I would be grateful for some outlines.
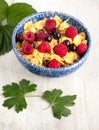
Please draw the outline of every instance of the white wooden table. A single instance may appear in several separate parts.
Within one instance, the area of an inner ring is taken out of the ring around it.
[[[90,55],[87,61],[86,62],[79,70],[72,74],[61,78],[48,78],[40,76],[38,76],[29,72],[24,68],[22,66],[18,61],[15,56],[13,51],[3,56],[0,56],[0,130],[99,130],[99,0],[32,0],[15,0],[15,2],[20,1],[27,2],[31,4],[39,11],[49,10],[53,10],[62,11],[70,14],[78,18],[86,24],[86,25],[89,29],[91,33],[92,39],[92,47]],[[2,104],[4,100],[3,96],[1,95],[2,91],[2,86],[6,84],[10,83],[14,81],[17,82],[24,78],[28,79],[33,83],[34,83],[38,84],[38,88],[36,92],[33,94],[42,94],[46,89],[50,90],[55,88],[59,88],[63,90],[65,95],[66,94],[77,94],[77,98],[75,106],[71,108],[72,112],[72,113],[69,117],[65,118],[64,117],[60,120],[57,119],[53,117],[51,109],[44,110],[42,109],[46,107],[49,105],[45,101],[39,98],[27,98],[28,104],[28,106],[26,110],[17,114],[13,109],[9,110],[8,109],[3,107]],[[11,4],[11,0],[6,0],[8,1],[10,5]]]

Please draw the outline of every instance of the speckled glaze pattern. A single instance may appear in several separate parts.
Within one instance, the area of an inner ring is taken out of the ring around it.
[[[31,72],[36,74],[39,75],[50,77],[60,77],[71,73],[75,71],[82,66],[82,65],[86,60],[89,54],[91,47],[91,39],[90,34],[88,30],[83,23],[76,18],[72,16],[65,13],[60,12],[46,11],[48,12],[44,11],[46,12],[41,12],[34,14],[31,15],[25,18],[15,27],[12,37],[12,41],[13,49],[15,53],[16,56],[21,64],[27,69]],[[16,34],[18,34],[22,32],[23,32],[23,28],[25,23],[29,21],[31,21],[35,22],[43,19],[44,18],[48,18],[56,16],[54,15],[58,15],[63,21],[67,19],[69,19],[69,23],[72,25],[76,26],[79,32],[83,32],[82,31],[86,33],[87,34],[88,44],[88,49],[87,51],[82,58],[78,61],[71,65],[66,67],[56,68],[47,68],[38,66],[30,62],[23,57],[18,50],[16,46]]]

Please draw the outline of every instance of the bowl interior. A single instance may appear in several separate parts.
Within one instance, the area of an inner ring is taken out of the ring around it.
[[[67,70],[68,71],[70,69],[74,68],[79,65],[80,65],[80,63],[84,61],[87,57],[89,53],[91,44],[91,39],[90,34],[88,30],[82,22],[76,18],[72,16],[65,13],[59,12],[47,11],[49,12],[41,12],[34,14],[31,15],[25,18],[15,27],[12,37],[12,41],[13,49],[15,53],[19,60],[20,60],[27,63],[29,66],[34,67],[38,69],[39,67],[39,70],[43,70],[43,69],[47,71],[51,71],[50,70],[54,71],[54,72]],[[88,44],[88,48],[86,52],[82,58],[73,64],[65,67],[57,68],[47,68],[39,66],[36,65],[30,62],[23,57],[18,50],[16,46],[16,35],[22,32],[23,32],[23,28],[25,23],[29,21],[31,21],[35,22],[43,19],[46,18],[54,17],[55,15],[59,16],[63,21],[68,19],[69,24],[76,26],[78,30],[78,32],[85,32],[87,36]]]

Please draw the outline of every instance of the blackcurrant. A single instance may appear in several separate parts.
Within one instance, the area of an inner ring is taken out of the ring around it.
[[[23,42],[23,38],[22,34],[17,34],[16,37],[16,41],[19,42]]]
[[[75,44],[73,43],[69,45],[69,50],[72,51],[76,51],[77,48]]]
[[[46,41],[51,42],[52,38],[51,36],[47,36],[45,39]]]
[[[48,66],[50,62],[51,61],[47,59],[43,61],[43,65],[46,67],[48,67]]]
[[[61,37],[61,33],[59,32],[54,32],[53,34],[53,38],[58,39]]]
[[[68,48],[70,44],[70,41],[68,40],[64,40],[63,42],[64,46],[65,44]]]
[[[60,31],[56,28],[54,28],[51,33],[52,35],[56,32],[58,32]]]

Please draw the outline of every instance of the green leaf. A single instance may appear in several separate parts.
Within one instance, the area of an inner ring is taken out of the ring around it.
[[[51,91],[45,91],[43,95],[43,99],[44,97],[48,102],[52,103],[52,100],[54,102],[56,98],[60,96],[62,93],[63,92],[59,89],[57,89],[59,90],[55,89]]]
[[[18,95],[18,94],[20,91],[19,85],[17,83],[13,83],[10,85],[3,86],[3,95],[6,97],[12,97]]]
[[[76,99],[76,95],[72,95],[74,96],[64,96],[57,99],[57,104],[59,104],[68,106],[72,106],[76,103],[72,102]]]
[[[11,107],[15,106],[15,109],[17,113],[18,113],[27,107],[27,104],[25,98],[22,96],[18,96],[20,97],[15,97],[6,99],[3,104],[4,107],[8,107],[8,109],[13,108]]]
[[[62,107],[62,114],[63,116],[67,116],[71,114],[71,110],[70,110],[66,107]]]
[[[36,10],[32,8],[32,6],[28,4],[24,3],[16,3],[12,5],[11,5],[8,10],[8,16],[7,21],[8,19],[8,24],[12,26],[16,26],[17,23],[24,18],[29,15],[33,13],[36,13]]]
[[[34,84],[29,85],[30,83],[30,81],[24,79],[19,82],[20,87],[22,90],[22,91],[24,94],[32,91],[35,91],[37,86],[38,85]]]
[[[45,91],[42,97],[48,101],[50,103],[52,103],[53,99],[53,94],[49,91]]]
[[[24,79],[20,81],[19,84],[13,82],[11,85],[7,85],[3,86],[3,93],[4,97],[8,98],[6,99],[5,100],[3,104],[3,106],[8,108],[9,109],[13,107],[15,107],[15,110],[17,113],[21,111],[27,107],[27,103],[25,99],[25,95],[26,93],[35,91],[37,86],[36,84],[30,84],[30,81]]]
[[[57,119],[61,119],[62,113],[61,112],[61,108],[58,106],[52,106],[53,113],[54,117],[59,118]]]
[[[71,114],[71,110],[70,110],[67,108],[63,106],[55,105],[56,106],[52,106],[53,113],[54,117],[59,118],[57,119],[61,119],[62,116],[66,116],[65,117],[70,115]]]
[[[20,88],[23,92],[25,94],[28,84],[29,86],[30,81],[24,79],[19,82]]]
[[[1,28],[0,33],[0,47],[2,45],[3,37],[3,32]]]
[[[0,55],[5,54],[7,52],[9,52],[12,48],[11,39],[13,28],[11,26],[7,25],[3,26],[2,25],[2,30],[0,32],[0,39],[1,37],[0,42]]]
[[[18,113],[27,107],[27,103],[24,97],[25,96],[20,96],[17,98],[17,102],[15,108],[16,112]]]
[[[56,101],[57,98],[60,97],[61,94],[63,93],[62,90],[58,89],[54,89],[52,92],[53,97],[53,101]]]
[[[61,119],[62,116],[67,116],[71,114],[71,111],[66,107],[69,106],[73,106],[75,104],[74,101],[76,99],[76,95],[71,96],[67,95],[69,96],[61,96],[63,92],[61,92],[63,91],[59,89],[55,89],[51,91],[45,91],[42,97],[51,104],[54,117],[59,118],[57,119]]]
[[[33,91],[35,91],[37,86],[36,84],[32,84],[31,86],[30,84],[26,90],[26,93]]]
[[[12,6],[7,6],[9,5],[5,2],[7,1],[1,0],[0,1],[0,55],[2,55],[10,51],[11,49],[12,51],[12,43],[11,41],[12,37],[12,33],[14,28],[17,24],[20,21],[27,16],[31,14],[36,13],[36,11],[33,7],[32,9],[32,6],[26,3],[17,3],[10,5]]]
[[[8,3],[7,5],[6,1],[2,0],[0,0],[0,21],[4,20],[6,18],[8,9]]]

